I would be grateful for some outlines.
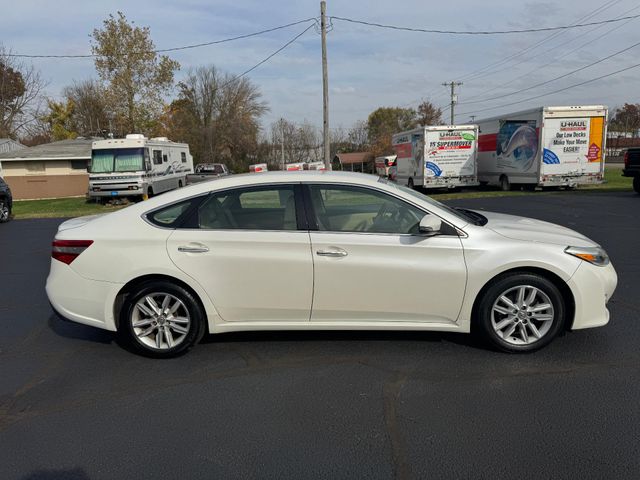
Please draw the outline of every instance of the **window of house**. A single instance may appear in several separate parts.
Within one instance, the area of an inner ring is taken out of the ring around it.
[[[71,160],[71,168],[75,170],[87,170],[87,161],[85,160]]]
[[[25,162],[27,173],[36,174],[41,173],[45,173],[46,169],[45,164],[45,162],[41,161],[29,161]]]

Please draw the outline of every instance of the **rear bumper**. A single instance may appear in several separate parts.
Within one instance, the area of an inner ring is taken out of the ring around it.
[[[604,267],[599,267],[586,262],[582,262],[568,284],[574,296],[575,304],[575,315],[571,330],[596,327],[606,325],[609,320],[609,312],[606,306],[614,292],[617,285],[617,273],[611,264]]]
[[[425,177],[423,185],[424,188],[452,188],[460,186],[478,186],[479,184],[478,180],[476,176],[464,176],[460,177]]]
[[[591,174],[589,175],[568,175],[564,176],[558,175],[548,176],[547,178],[543,178],[539,185],[543,187],[552,186],[570,186],[581,185],[600,184],[604,181],[601,174]]]
[[[116,324],[113,313],[113,307],[116,296],[124,284],[90,280],[80,276],[69,266],[52,258],[50,271],[46,284],[46,292],[50,303],[54,311],[63,318],[75,322],[92,326],[111,331],[116,331]]]

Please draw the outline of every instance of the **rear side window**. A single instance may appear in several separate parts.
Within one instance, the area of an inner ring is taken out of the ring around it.
[[[158,209],[147,214],[146,217],[149,222],[157,226],[167,228],[176,228],[182,224],[189,214],[192,209],[203,200],[204,197],[196,197]]]
[[[293,185],[279,185],[275,186],[240,188],[211,194],[200,206],[197,211],[196,228],[207,229],[277,230],[297,230],[297,212]]]

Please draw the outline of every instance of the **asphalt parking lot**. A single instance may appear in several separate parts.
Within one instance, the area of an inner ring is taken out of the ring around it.
[[[619,274],[619,286],[610,304],[611,322],[607,327],[565,334],[539,353],[516,356],[489,351],[466,335],[406,332],[282,332],[229,334],[208,338],[184,357],[164,362],[138,357],[120,348],[110,333],[58,320],[51,312],[43,289],[49,266],[50,242],[60,220],[20,220],[0,227],[0,479],[188,478],[470,478],[640,478],[640,195],[625,193],[569,193],[454,201],[457,205],[534,217],[575,228],[606,247]]]

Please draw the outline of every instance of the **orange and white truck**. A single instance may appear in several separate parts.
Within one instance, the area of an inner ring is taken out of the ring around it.
[[[529,188],[556,186],[574,187],[581,184],[593,184],[602,183],[604,178],[605,153],[604,148],[608,112],[606,106],[597,105],[593,106],[546,106],[478,121],[479,128],[478,179],[482,184],[498,185],[504,190],[509,190],[512,185],[521,185]]]

